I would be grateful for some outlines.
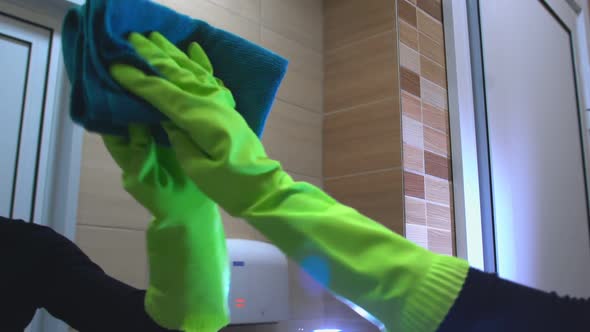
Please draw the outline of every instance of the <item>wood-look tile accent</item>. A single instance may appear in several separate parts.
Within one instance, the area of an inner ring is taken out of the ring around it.
[[[440,0],[418,0],[417,2],[417,6],[433,17],[439,21],[442,21],[442,8]]]
[[[420,10],[417,11],[418,30],[434,40],[434,41],[440,45],[444,45],[444,38],[442,24]]]
[[[417,27],[417,22],[416,7],[409,3],[405,0],[397,0],[398,4],[399,18],[414,27]]]
[[[440,86],[441,87],[446,88],[447,84],[447,81],[445,68],[434,62],[426,57],[420,56],[420,62],[421,76],[430,81]]]
[[[445,110],[447,109],[447,94],[446,90],[428,80],[421,78],[421,84],[420,82],[422,98],[423,103],[431,104],[432,105]]]
[[[409,222],[406,226],[406,237],[407,239],[424,248],[428,249],[428,227],[421,225],[409,224]]]
[[[424,149],[424,132],[422,123],[418,121],[412,119],[405,116],[402,116],[402,122],[403,142],[409,145],[413,146],[417,148]]]
[[[449,133],[449,122],[448,113],[435,107],[425,103],[422,106],[422,114],[424,125],[445,133],[447,136]]]
[[[416,73],[406,68],[402,67],[400,69],[400,74],[401,86],[402,90],[410,93],[418,97],[421,97],[420,76]]]
[[[393,91],[397,91],[398,87],[397,72],[398,65],[397,58],[397,48],[395,40],[396,34],[388,32],[361,41],[353,45],[340,48],[334,51],[328,51],[326,55],[325,80],[325,111],[330,112],[349,108],[392,97]]]
[[[417,121],[422,121],[422,113],[420,100],[414,96],[402,90],[401,96],[402,94],[402,105],[403,115],[404,115]]]
[[[403,204],[402,171],[397,169],[381,172],[357,175],[341,178],[329,179],[325,180],[325,185],[327,192],[331,194],[334,198],[345,204],[355,208],[362,213],[396,232],[403,234]]]
[[[419,32],[419,45],[421,54],[431,59],[435,62],[442,66],[445,66],[445,61],[444,46],[438,44],[432,39],[421,32]]]
[[[435,130],[428,127],[423,127],[424,137],[424,146],[426,150],[445,156],[447,156],[449,152],[448,147],[448,137],[440,132]]]
[[[401,66],[406,68],[416,73],[420,73],[421,72],[420,68],[421,62],[419,53],[417,51],[402,43],[400,43],[400,62]]]
[[[435,228],[450,231],[451,229],[451,211],[449,207],[435,204],[431,203],[427,203],[426,206],[427,222],[427,226]]]
[[[391,98],[345,111],[330,114],[324,118],[324,176],[329,177],[340,176],[396,167],[401,166],[401,155],[400,151],[401,141],[401,128],[399,102],[395,99]]]
[[[399,21],[400,37],[400,41],[404,44],[417,51],[419,48],[418,33],[416,29],[407,23],[403,22],[404,21]]]
[[[415,198],[410,196],[405,196],[405,202],[406,222],[410,224],[423,225],[427,225],[426,204],[424,200]]]
[[[453,255],[453,244],[452,233],[449,231],[445,231],[432,228],[428,228],[428,249],[434,252],[445,255]]]
[[[426,200],[437,203],[446,205],[450,205],[450,184],[448,180],[439,179],[427,175],[424,179],[425,196]]]
[[[449,180],[450,178],[450,167],[449,169],[450,164],[449,160],[445,157],[432,153],[428,151],[424,151],[424,156],[425,170],[426,174],[434,176],[442,179]]]
[[[424,176],[408,172],[404,172],[404,191],[405,195],[417,198],[425,199],[425,182]]]
[[[403,155],[404,161],[403,159],[404,168],[407,170],[416,171],[414,172],[424,173],[424,150],[404,143],[403,150]]]
[[[369,38],[378,34],[394,30],[395,26],[395,1],[389,0],[373,0],[369,1],[347,0],[324,0],[325,22],[325,47],[327,51]]]

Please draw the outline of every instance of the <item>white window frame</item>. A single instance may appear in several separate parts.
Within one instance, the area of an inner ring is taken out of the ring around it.
[[[467,0],[442,0],[446,47],[450,126],[452,151],[454,204],[457,256],[466,259],[474,268],[484,269],[484,254],[478,167],[472,75],[470,40],[468,30]],[[589,61],[590,45],[588,37],[590,33],[589,7],[587,0],[544,0],[553,8],[579,8],[575,27],[578,37],[575,47],[577,65],[581,74],[578,84],[582,106],[586,111],[590,110],[590,65]],[[586,116],[586,130],[590,129],[590,116]],[[586,144],[586,156],[590,155]]]

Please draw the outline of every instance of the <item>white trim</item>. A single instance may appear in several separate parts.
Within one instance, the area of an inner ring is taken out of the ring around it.
[[[48,225],[71,240],[75,237],[82,150],[83,131],[81,127],[74,125],[69,115],[69,100],[70,90],[62,58],[61,43],[61,25],[66,11],[74,5],[82,3],[84,0],[0,0],[0,10],[7,13],[53,29],[51,56],[45,108],[46,113],[43,125],[43,134],[40,158],[38,188],[35,213],[38,223]],[[29,331],[66,332],[68,328],[66,324],[52,318],[45,312],[40,312],[33,321]]]
[[[484,270],[484,257],[479,185],[473,91],[471,69],[470,45],[466,2],[462,0],[443,0],[444,26],[446,45],[450,124],[452,151],[454,205],[457,255],[462,258],[467,260],[472,266]]]

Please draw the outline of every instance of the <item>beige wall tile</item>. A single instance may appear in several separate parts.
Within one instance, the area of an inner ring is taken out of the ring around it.
[[[443,156],[448,156],[449,151],[448,148],[448,137],[440,132],[435,130],[428,127],[423,127],[424,139],[424,146],[425,150],[430,151]]]
[[[428,249],[436,253],[447,255],[453,255],[453,240],[451,231],[446,231],[429,228],[428,231]]]
[[[286,75],[277,94],[277,98],[285,102],[316,112],[321,113],[323,108],[322,80],[310,76],[294,70],[289,70]]]
[[[325,117],[324,130],[324,176],[329,177],[340,176],[357,173],[401,166],[401,143],[399,103],[393,99],[389,99],[355,108],[351,110],[330,114]]]
[[[400,79],[401,89],[406,92],[410,93],[418,97],[422,96],[421,95],[420,78],[419,74],[412,71],[404,67],[400,67]]]
[[[406,224],[406,238],[411,241],[424,248],[428,248],[428,227],[421,225],[410,224]]]
[[[426,200],[437,203],[449,206],[450,202],[450,190],[449,181],[432,177],[427,175],[425,178],[425,196]]]
[[[430,104],[434,106],[444,110],[448,109],[447,104],[447,95],[446,90],[426,79],[422,78],[420,83],[422,98],[422,103]]]
[[[404,143],[403,148],[403,159],[404,157],[403,164],[405,170],[411,170],[416,172],[423,173],[424,171],[424,153],[423,149],[417,148]]]
[[[324,0],[325,12],[325,40],[326,50],[330,50],[347,45],[351,43],[360,41],[384,32],[395,30],[395,1],[387,0],[373,0],[369,1],[347,0]]]
[[[322,1],[312,0],[285,1],[269,0],[261,0],[262,15],[261,18],[264,26],[290,39],[295,40],[307,47],[321,52],[323,49],[323,6]]]
[[[258,24],[225,8],[205,0],[195,0],[191,1],[179,0],[160,0],[159,2],[176,10],[183,13],[198,19],[204,20],[218,28],[226,30],[256,43],[260,42],[260,29]]]
[[[147,228],[152,218],[149,213],[132,198],[122,187],[121,170],[114,162],[105,147],[99,135],[85,133],[84,141],[80,182],[78,213],[78,224],[108,227],[119,227],[142,230]]]
[[[427,215],[427,226],[443,230],[451,231],[451,212],[450,207],[429,203],[428,203],[426,207]]]
[[[425,197],[424,176],[420,174],[416,174],[411,172],[405,171],[404,174],[404,195],[422,199],[426,198]]]
[[[424,134],[423,127],[421,123],[408,117],[403,116],[402,125],[403,138],[403,142],[408,145],[421,149],[425,148],[424,147]]]
[[[243,220],[239,218],[233,217],[223,210],[221,210],[221,214],[224,225],[226,238],[242,239],[246,239],[258,241],[269,242],[262,234]]]
[[[427,58],[423,56],[420,59],[421,72],[421,76],[430,81],[436,84],[441,87],[446,88],[447,84],[446,72],[444,68]]]
[[[425,103],[422,105],[422,109],[423,119],[424,125],[430,127],[448,135],[449,133],[449,120],[447,112]]]
[[[419,32],[419,41],[420,53],[425,56],[431,59],[435,62],[442,66],[445,66],[444,46],[438,44],[432,39],[421,32]]]
[[[413,119],[417,121],[422,122],[422,118],[421,101],[416,97],[404,91],[401,92],[402,100],[402,109],[403,115]]]
[[[310,77],[311,78],[321,80],[323,79],[323,54],[313,49],[304,47],[303,45],[274,32],[262,26],[261,35],[261,45],[281,55],[289,60],[289,70],[294,70]]]
[[[398,169],[388,171],[358,175],[343,178],[329,179],[325,180],[326,191],[331,194],[334,198],[345,204],[357,209],[362,213],[386,226],[396,232],[403,234],[403,212],[402,171]]]
[[[281,101],[276,101],[272,111],[268,119],[267,124],[263,138],[263,142],[270,157],[280,161],[285,169],[299,174],[317,177],[320,177],[322,173],[321,165],[322,161],[322,115],[318,113],[312,112],[289,104]]]
[[[420,73],[420,65],[421,65],[419,53],[408,46],[402,43],[400,46],[400,62],[401,66],[403,66],[416,73]]]
[[[369,103],[391,97],[393,92],[398,90],[397,77],[397,50],[394,33],[385,33],[337,50],[327,52],[325,62],[325,111],[330,112]]]
[[[417,0],[417,4],[419,8],[423,10],[430,15],[439,21],[442,21],[442,11],[441,0]]]
[[[427,222],[426,211],[426,204],[424,200],[416,198],[409,196],[405,196],[405,208],[406,222],[410,224],[421,225],[426,226]],[[407,228],[406,230],[406,236],[407,234]]]
[[[211,2],[227,9],[247,18],[251,19],[255,21],[260,21],[260,0],[208,0]]]
[[[444,40],[443,27],[441,23],[430,16],[426,14],[421,10],[417,10],[417,14],[418,30],[434,40],[437,44],[444,45]]]
[[[399,34],[400,42],[406,45],[415,50],[419,50],[419,46],[418,33],[416,29],[410,25],[402,21],[399,21],[399,27],[400,31]]]
[[[397,1],[396,1],[398,5],[398,14],[399,18],[412,26],[417,27],[416,7],[410,3],[405,0],[399,0]]]
[[[441,156],[437,154],[432,153],[428,151],[424,151],[425,173],[429,175],[448,180],[450,177],[450,160],[446,157]]]
[[[104,228],[100,228],[89,226],[77,226],[77,243],[84,252],[108,274],[115,278],[138,288],[146,288],[148,281],[148,275],[145,236],[145,232],[141,231]]]

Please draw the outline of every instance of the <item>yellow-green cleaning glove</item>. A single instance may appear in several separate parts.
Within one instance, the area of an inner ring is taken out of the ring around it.
[[[129,139],[107,136],[103,136],[104,143],[114,159],[123,171],[123,186],[136,200],[153,214],[154,218],[147,231],[147,239],[150,279],[145,301],[146,311],[157,323],[165,328],[190,332],[216,332],[229,323],[229,311],[227,301],[229,289],[229,270],[224,232],[219,211],[215,203],[202,193],[192,181],[187,177],[177,161],[173,149],[156,146],[147,127],[136,125],[129,127]]]
[[[204,192],[232,214],[245,219],[300,265],[313,277],[335,293],[362,308],[379,321],[390,331],[403,332],[434,332],[443,320],[459,293],[467,274],[468,264],[460,259],[434,254],[414,244],[354,210],[339,203],[311,184],[294,182],[277,161],[268,158],[260,141],[234,109],[235,104],[230,92],[215,80],[207,57],[198,45],[192,44],[188,51],[190,58],[156,32],[148,38],[133,34],[130,40],[138,52],[159,70],[166,78],[150,76],[135,68],[125,65],[115,65],[110,73],[126,89],[149,102],[170,118],[173,123],[165,126],[182,167]]]

